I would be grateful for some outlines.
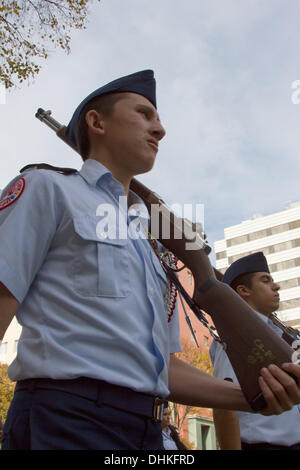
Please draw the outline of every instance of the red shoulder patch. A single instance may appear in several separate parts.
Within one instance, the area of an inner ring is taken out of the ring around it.
[[[15,202],[22,194],[25,188],[25,178],[21,178],[1,197],[0,202],[0,210],[1,210],[7,207]]]

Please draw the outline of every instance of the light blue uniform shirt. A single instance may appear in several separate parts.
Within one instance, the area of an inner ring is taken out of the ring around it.
[[[14,203],[0,211],[0,281],[7,287],[20,303],[17,318],[22,327],[17,356],[9,368],[9,375],[12,381],[35,377],[46,377],[56,379],[70,379],[82,376],[94,378],[163,397],[168,395],[168,369],[170,353],[180,351],[178,313],[176,308],[170,323],[167,318],[164,298],[168,285],[164,272],[148,239],[133,239],[122,232],[121,236],[105,238],[104,209],[110,210],[110,229],[123,217],[126,229],[134,220],[119,208],[119,196],[125,197],[124,188],[105,167],[95,160],[89,159],[83,165],[82,170],[70,176],[47,170],[29,170],[22,174],[26,184],[23,194]],[[133,219],[142,227],[145,221],[141,217]],[[130,198],[135,202],[142,203],[135,194],[131,193]],[[111,207],[117,215],[115,221]]]
[[[267,416],[258,414],[242,412],[238,412],[241,440],[246,443],[265,443],[284,446],[290,446],[300,443],[300,408],[299,405],[279,415]],[[238,383],[238,381],[228,357],[221,344],[213,341],[210,349],[210,353],[214,368],[214,376],[223,379],[231,379],[234,383]],[[258,313],[265,322],[281,336],[282,332],[272,321],[262,314]]]
[[[178,448],[174,440],[172,439],[171,435],[171,431],[169,428],[162,432],[163,441],[163,445],[165,450],[178,450]]]

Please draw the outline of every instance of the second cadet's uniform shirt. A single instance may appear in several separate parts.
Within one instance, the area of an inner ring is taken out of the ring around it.
[[[297,405],[290,410],[278,415],[266,416],[256,413],[238,412],[240,428],[241,441],[249,444],[260,443],[265,443],[284,446],[290,446],[300,443],[300,407]],[[223,379],[230,379],[235,383],[239,383],[228,357],[223,347],[220,343],[213,341],[210,349],[210,353],[214,369],[214,376]],[[282,336],[282,331],[265,316],[259,313],[257,313],[270,327],[276,331],[278,335]]]
[[[0,207],[0,280],[10,291],[20,304],[16,317],[22,328],[16,358],[9,368],[9,376],[13,381],[35,377],[46,377],[54,379],[70,379],[82,376],[95,378],[132,389],[165,397],[169,394],[168,385],[169,354],[180,350],[178,313],[176,309],[169,323],[166,312],[165,297],[168,287],[166,276],[152,247],[146,237],[134,237],[140,231],[147,231],[147,220],[136,211],[126,213],[125,206],[118,201],[126,201],[123,187],[102,164],[89,158],[78,173],[68,175],[46,170],[30,170],[17,177],[3,192]],[[131,199],[141,207],[142,201],[134,194],[130,194]],[[5,197],[9,188],[16,202]],[[121,228],[119,233],[114,233],[116,227]],[[128,236],[127,229],[134,235]]]
[[[163,431],[162,430],[163,444],[165,450],[178,450],[178,448],[175,442],[171,436],[171,432],[170,428],[168,428]]]

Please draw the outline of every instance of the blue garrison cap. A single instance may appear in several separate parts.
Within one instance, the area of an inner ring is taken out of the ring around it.
[[[156,83],[154,77],[154,72],[151,70],[144,70],[115,80],[99,88],[87,96],[79,105],[75,111],[67,127],[65,135],[67,139],[73,146],[77,147],[77,127],[80,114],[85,105],[92,99],[105,94],[119,92],[130,92],[139,94],[145,97],[156,107]]]
[[[257,253],[251,254],[239,259],[231,264],[224,274],[222,281],[223,282],[229,285],[231,285],[234,280],[239,276],[245,274],[257,272],[270,272],[268,266],[267,261],[262,251]]]

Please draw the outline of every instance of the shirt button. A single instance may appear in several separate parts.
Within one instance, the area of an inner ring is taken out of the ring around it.
[[[153,288],[149,288],[149,295],[152,296],[153,296],[154,292],[154,289]]]

